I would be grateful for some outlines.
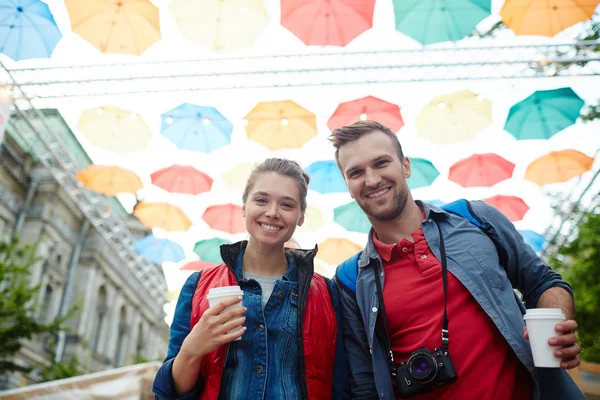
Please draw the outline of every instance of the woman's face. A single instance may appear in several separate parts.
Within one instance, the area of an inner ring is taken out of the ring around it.
[[[297,226],[302,225],[304,217],[301,207],[300,191],[297,182],[290,177],[273,172],[259,174],[254,184],[250,189],[247,200],[243,207],[246,220],[246,229],[256,242],[270,246],[281,246],[291,238]]]

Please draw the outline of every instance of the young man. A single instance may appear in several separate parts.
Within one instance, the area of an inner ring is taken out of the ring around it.
[[[367,245],[354,266],[354,276],[349,282],[340,265],[336,275],[342,298],[346,349],[351,372],[352,399],[390,399],[413,397],[418,399],[505,400],[585,399],[565,370],[578,366],[580,349],[576,342],[572,289],[526,245],[512,223],[496,209],[479,200],[471,203],[473,213],[492,224],[506,253],[503,265],[493,242],[484,231],[463,217],[413,199],[406,180],[411,175],[410,160],[404,156],[397,136],[386,127],[373,121],[363,121],[334,130],[330,138],[336,149],[336,160],[351,194],[373,225]],[[563,346],[554,355],[562,359],[560,369],[534,368],[521,308],[512,289],[519,289],[527,308],[561,308],[568,319],[555,328],[563,334],[550,339],[548,344]],[[382,287],[382,304],[377,286]],[[395,369],[400,362],[409,362]]]

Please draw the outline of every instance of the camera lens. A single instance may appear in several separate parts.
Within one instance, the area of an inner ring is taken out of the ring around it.
[[[437,374],[438,370],[437,362],[429,352],[414,352],[408,362],[408,371],[414,380],[421,383],[427,383],[434,379]]]

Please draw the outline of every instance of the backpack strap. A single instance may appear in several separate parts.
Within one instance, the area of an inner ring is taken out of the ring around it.
[[[336,272],[336,276],[340,283],[341,283],[351,291],[354,293],[356,292],[356,283],[358,272],[358,261],[363,251],[360,251],[354,255],[343,262],[338,268]]]

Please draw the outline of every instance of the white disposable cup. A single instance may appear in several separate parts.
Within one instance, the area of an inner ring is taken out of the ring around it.
[[[565,316],[560,308],[539,308],[535,309],[528,309],[524,317],[526,323],[535,367],[552,368],[560,368],[561,359],[554,356],[554,351],[562,346],[550,346],[548,343],[549,338],[563,334],[555,330],[556,325],[566,320]]]
[[[214,288],[209,289],[209,293],[206,297],[209,303],[209,306],[212,307],[219,303],[232,297],[236,297],[243,296],[243,292],[239,286],[227,286]],[[239,307],[241,307],[241,300],[240,303],[235,304],[226,308],[225,311]],[[231,333],[241,329],[241,325],[239,328],[228,332]],[[241,336],[240,338],[235,340],[241,340]]]

